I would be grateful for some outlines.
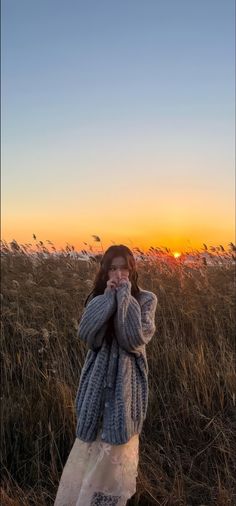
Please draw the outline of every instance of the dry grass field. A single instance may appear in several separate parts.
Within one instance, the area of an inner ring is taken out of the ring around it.
[[[216,261],[213,265],[203,261],[198,252],[193,253],[195,258],[190,265],[174,258],[167,252],[152,248],[147,256],[136,248],[140,287],[156,292],[158,299],[156,318],[156,332],[147,348],[149,368],[149,398],[148,413],[140,439],[140,459],[136,495],[129,501],[129,505],[196,506],[232,506],[236,504],[236,439],[235,308],[235,247],[231,242],[228,252],[219,247],[212,254]],[[76,424],[74,402],[81,371],[87,351],[86,345],[78,339],[76,333],[85,298],[89,292],[98,267],[98,255],[92,255],[86,260],[76,254],[73,246],[63,249],[58,255],[53,246],[49,249],[40,241],[33,256],[29,245],[19,245],[15,240],[8,244],[2,240],[1,249],[1,267],[2,271],[1,296],[2,315],[1,342],[2,373],[1,382],[1,504],[5,506],[51,506],[53,502],[63,467],[74,441]]]

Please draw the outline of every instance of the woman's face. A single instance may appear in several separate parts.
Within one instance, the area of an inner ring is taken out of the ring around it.
[[[123,278],[124,279],[129,279],[129,269],[127,264],[126,259],[121,256],[116,256],[118,257],[113,258],[110,267],[108,271],[108,278],[113,280],[117,282],[119,285],[119,281]]]

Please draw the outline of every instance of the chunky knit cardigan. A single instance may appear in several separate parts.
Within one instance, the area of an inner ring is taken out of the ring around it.
[[[100,424],[102,424],[102,440],[111,444],[124,444],[135,434],[140,433],[147,413],[148,401],[148,366],[146,354],[146,346],[152,338],[156,329],[155,322],[155,314],[157,303],[157,296],[152,292],[140,288],[140,292],[137,299],[131,295],[131,283],[128,279],[125,283],[112,290],[106,289],[103,294],[96,296],[89,301],[84,309],[78,328],[78,337],[88,344],[89,349],[81,373],[75,403],[77,421],[76,430],[76,437],[87,442],[95,441]],[[104,338],[111,315],[113,314],[115,334],[110,345]]]

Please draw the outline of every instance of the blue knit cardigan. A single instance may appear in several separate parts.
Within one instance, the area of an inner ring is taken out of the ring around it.
[[[147,413],[148,401],[148,366],[146,354],[146,346],[156,331],[155,318],[155,313],[157,305],[157,296],[152,292],[140,288],[140,292],[137,299],[131,295],[131,283],[128,279],[125,283],[112,290],[106,289],[103,294],[96,296],[89,301],[84,309],[78,328],[78,337],[88,344],[89,349],[81,372],[80,379],[75,401],[77,423],[75,436],[86,442],[91,442],[95,440],[98,433],[100,423],[102,423],[102,440],[111,444],[124,444],[136,433],[140,434]],[[104,338],[111,315],[113,314],[115,334],[110,345]]]

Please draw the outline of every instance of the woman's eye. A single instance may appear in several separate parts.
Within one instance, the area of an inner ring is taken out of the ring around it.
[[[124,270],[122,271],[127,270],[128,270],[128,267],[126,266],[122,267],[121,270]],[[116,267],[111,267],[110,271],[111,270],[113,271],[116,270]]]

